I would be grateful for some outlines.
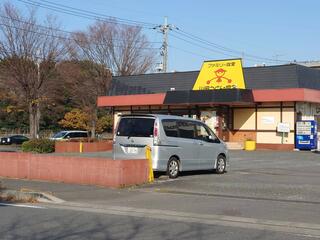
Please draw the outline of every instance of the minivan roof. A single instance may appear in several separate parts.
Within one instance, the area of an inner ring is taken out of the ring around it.
[[[202,122],[196,119],[185,117],[178,116],[174,115],[156,114],[125,114],[120,116],[122,117],[120,118],[125,117],[152,117],[157,118],[161,120],[165,119],[169,119],[186,120],[191,120],[200,122]]]

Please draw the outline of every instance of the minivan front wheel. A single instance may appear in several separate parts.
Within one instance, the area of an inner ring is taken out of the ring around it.
[[[177,178],[179,174],[179,162],[177,158],[175,157],[171,157],[169,161],[168,160],[167,169],[167,174],[169,178],[174,179],[172,178]]]
[[[223,155],[219,155],[217,159],[215,172],[218,174],[223,174],[225,172],[226,166],[226,159]]]

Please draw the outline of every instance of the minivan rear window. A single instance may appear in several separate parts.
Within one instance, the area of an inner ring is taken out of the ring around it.
[[[165,119],[167,120],[162,120],[163,129],[164,129],[166,136],[171,137],[178,137],[178,131],[177,124],[176,120],[169,120]]]
[[[153,137],[154,123],[155,119],[149,118],[122,118],[120,121],[117,132],[117,136],[140,137]]]

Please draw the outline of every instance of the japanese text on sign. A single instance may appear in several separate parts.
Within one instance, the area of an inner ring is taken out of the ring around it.
[[[230,89],[237,88],[244,89],[245,85],[242,68],[242,64],[240,59],[235,59],[231,60],[209,61],[203,63],[201,70],[195,83],[192,90],[209,90],[226,89]]]

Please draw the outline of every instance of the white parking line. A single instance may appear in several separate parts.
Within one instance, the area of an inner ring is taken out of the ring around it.
[[[0,202],[0,206],[6,206],[17,207],[26,208],[41,209],[47,209],[46,207],[36,206],[31,205],[19,204],[2,203],[1,204]]]

